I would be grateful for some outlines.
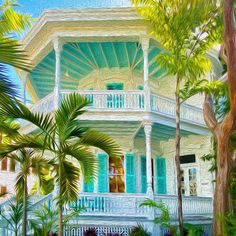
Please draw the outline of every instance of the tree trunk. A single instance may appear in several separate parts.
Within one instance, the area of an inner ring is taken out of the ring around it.
[[[214,213],[215,215],[213,221],[213,235],[216,236],[222,236],[226,235],[224,231],[225,228],[224,221],[221,217],[222,217],[226,216],[229,211],[229,192],[230,170],[230,163],[231,163],[230,159],[231,157],[229,151],[229,134],[226,132],[221,131],[219,135],[216,135],[217,141],[217,163],[216,182],[216,186],[214,196],[214,203],[213,205],[214,209]],[[219,215],[220,219],[218,217]]]
[[[179,95],[180,83],[180,79],[178,75],[177,74],[176,91],[176,95],[175,93],[176,99],[176,131],[175,150],[175,163],[176,167],[177,185],[178,204],[178,215],[179,227],[180,235],[182,236],[183,234],[183,220],[182,201],[181,183],[181,179],[180,160],[180,99]]]
[[[58,204],[58,236],[62,236],[63,234],[63,220],[62,209],[62,205],[60,201]]]
[[[58,179],[59,177],[59,187],[58,185],[59,189],[58,204],[58,236],[63,236],[63,215],[62,208],[63,204],[62,193],[61,185],[62,187],[62,181],[63,175],[62,177],[61,169],[62,161],[60,160],[61,156],[59,159],[59,164],[58,162],[59,168],[58,167],[59,171],[58,175],[59,173]]]
[[[23,198],[23,207],[22,222],[22,236],[26,236],[27,234],[27,196],[28,198],[27,189],[27,177],[25,177],[24,189]]]

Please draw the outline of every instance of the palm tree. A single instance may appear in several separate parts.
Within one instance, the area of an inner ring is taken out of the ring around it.
[[[24,105],[15,99],[11,100],[9,97],[4,95],[0,97],[0,116],[4,116],[13,119],[23,119],[33,124],[37,127],[37,131],[33,134],[20,134],[15,137],[12,144],[4,144],[0,145],[0,158],[15,151],[25,148],[30,148],[40,150],[45,150],[52,154],[52,162],[54,162],[54,169],[55,181],[58,187],[57,206],[58,204],[58,230],[59,236],[62,236],[63,228],[62,219],[63,221],[62,211],[62,207],[64,203],[76,201],[79,191],[79,184],[80,174],[83,174],[85,181],[89,181],[96,176],[98,170],[97,159],[91,151],[90,146],[98,148],[104,151],[116,162],[118,158],[122,155],[119,147],[110,137],[105,134],[83,127],[78,117],[87,111],[84,109],[90,102],[85,98],[76,93],[72,93],[63,99],[58,109],[52,114],[47,114],[33,113]]]
[[[10,65],[17,68],[24,70],[29,70],[30,66],[28,62],[27,56],[18,40],[11,37],[15,34],[19,34],[27,29],[31,24],[31,17],[26,14],[22,14],[14,10],[14,8],[19,6],[16,0],[4,0],[0,8],[0,93],[4,93],[11,96],[16,96],[16,87],[9,79],[6,74],[7,70],[5,64]]]
[[[22,224],[23,206],[22,202],[11,202],[7,211],[0,211],[0,215],[2,219],[1,223],[3,224],[2,228],[6,228],[5,227],[6,224],[8,228],[13,231],[15,236],[16,236],[20,235],[19,231]]]
[[[165,70],[167,74],[175,75],[176,84],[175,89],[176,111],[175,159],[177,183],[178,207],[178,217],[180,234],[183,235],[183,218],[182,203],[181,182],[180,159],[180,106],[182,102],[180,98],[180,94],[181,86],[187,81],[196,81],[207,72],[209,72],[211,67],[210,61],[206,56],[206,52],[212,48],[221,38],[219,23],[219,11],[220,7],[216,3],[216,1],[194,0],[167,0],[163,1],[143,0],[132,0],[135,6],[140,15],[144,17],[151,26],[151,32],[161,45],[162,49],[161,53],[157,56],[157,64]]]
[[[10,154],[6,156],[13,160],[19,164],[19,171],[16,180],[15,188],[16,190],[16,197],[18,202],[22,202],[23,204],[22,225],[22,236],[26,236],[27,224],[27,214],[28,192],[28,176],[32,174],[37,176],[41,179],[43,178],[44,174],[44,169],[48,169],[48,161],[40,155],[35,153],[33,150],[29,149],[21,149],[16,153],[10,153]]]

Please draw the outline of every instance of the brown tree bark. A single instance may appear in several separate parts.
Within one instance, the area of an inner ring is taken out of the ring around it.
[[[181,182],[181,178],[180,159],[180,99],[179,95],[180,83],[180,78],[177,74],[176,89],[176,95],[175,93],[176,99],[176,127],[175,154],[176,175],[177,177],[177,187],[178,207],[178,215],[179,227],[180,235],[182,236],[184,232],[183,225],[183,220],[182,201]]]
[[[224,40],[223,45],[226,50],[226,54],[224,51],[224,57],[227,64],[228,74],[228,87],[230,103],[230,109],[229,113],[225,116],[222,122],[217,122],[212,108],[208,96],[205,97],[204,108],[204,118],[207,125],[209,129],[214,136],[217,143],[217,161],[216,184],[214,196],[213,229],[213,236],[222,236],[226,235],[224,231],[225,224],[223,220],[219,220],[218,216],[225,216],[229,211],[229,189],[230,173],[232,166],[232,162],[231,155],[229,150],[230,142],[230,137],[232,133],[236,127],[236,32],[234,22],[234,0],[224,0],[223,8],[224,20]]]
[[[212,132],[217,143],[217,158],[216,185],[214,194],[213,213],[213,236],[226,236],[224,229],[225,228],[224,221],[220,220],[219,216],[221,217],[226,215],[229,211],[229,186],[231,166],[232,161],[231,159],[231,155],[229,151],[230,140],[230,136],[233,128],[232,123],[233,125],[231,114],[227,115],[222,123],[217,123],[213,110],[209,101],[209,97],[206,95],[204,105],[204,118],[207,125],[211,132]]]

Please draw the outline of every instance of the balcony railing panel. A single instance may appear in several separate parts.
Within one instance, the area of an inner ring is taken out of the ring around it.
[[[211,215],[213,210],[212,205],[212,198],[206,197],[183,197],[183,214],[186,215],[190,215],[194,216],[199,215]],[[155,196],[155,201],[162,201],[168,207],[169,211],[172,216],[177,216],[177,207],[178,209],[177,202],[177,197],[175,196],[161,195],[157,195],[159,196]]]
[[[85,209],[82,215],[94,215],[115,216],[123,216],[146,217],[149,211],[146,207],[142,208],[139,207],[140,203],[144,201],[146,197],[143,195],[118,194],[97,194],[81,193],[77,201],[68,205],[65,209],[66,211],[72,208],[77,208],[75,209],[83,208]]]
[[[172,116],[170,117],[175,117],[175,111],[176,107],[175,104],[175,100],[162,96],[152,94],[151,97],[151,107],[152,111],[165,115]],[[203,113],[202,109],[197,107],[186,104],[183,104],[182,103],[180,112],[181,120],[189,121],[197,123],[204,124]]]
[[[145,100],[144,91],[106,91],[97,91],[89,90],[87,91],[73,91],[75,92],[80,94],[88,99],[92,103],[88,106],[88,110],[95,111],[113,111],[132,112],[145,111],[144,106]],[[151,112],[174,118],[175,116],[175,101],[169,98],[153,94],[151,96]],[[193,123],[204,125],[204,121],[202,111],[200,108],[186,104],[181,104],[181,120]],[[54,109],[54,97],[53,93],[51,93],[30,108],[34,112],[52,112]],[[69,90],[61,90],[61,96],[62,100],[67,94],[74,92]]]
[[[75,91],[78,93],[87,98],[91,102],[90,109],[95,110],[107,110],[112,111],[110,110],[120,111],[118,110],[127,111],[138,111],[143,110],[144,106],[144,95],[143,91],[94,91],[88,90],[90,91]],[[63,90],[62,93],[62,98],[66,95],[72,92]]]

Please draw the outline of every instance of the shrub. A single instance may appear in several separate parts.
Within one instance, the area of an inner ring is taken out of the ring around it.
[[[201,236],[203,235],[203,231],[202,226],[189,224],[185,224],[184,227],[187,232],[186,233],[187,236]]]
[[[129,234],[129,236],[151,236],[151,234],[141,225],[137,225],[139,226],[134,227]]]
[[[97,233],[95,228],[91,228],[87,229],[84,233],[84,236],[97,236]]]

